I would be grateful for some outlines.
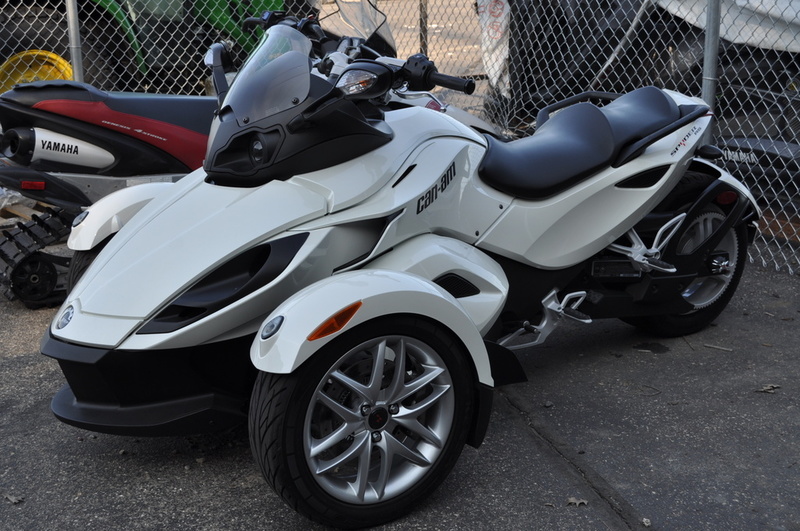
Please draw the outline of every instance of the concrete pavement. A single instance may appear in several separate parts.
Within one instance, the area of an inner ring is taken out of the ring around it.
[[[520,355],[530,381],[498,390],[488,436],[481,449],[466,448],[452,474],[419,510],[383,529],[532,529],[536,530],[655,529],[755,529],[800,530],[800,385],[798,355],[800,308],[800,278],[748,265],[740,290],[714,326],[694,336],[671,339],[652,338],[616,320],[559,328],[543,346]],[[60,424],[49,411],[49,400],[64,382],[56,363],[38,354],[38,342],[55,310],[34,310],[0,299],[0,530],[127,529],[309,529],[308,522],[288,509],[262,479],[253,462],[244,429],[215,436],[142,439],[95,434]]]

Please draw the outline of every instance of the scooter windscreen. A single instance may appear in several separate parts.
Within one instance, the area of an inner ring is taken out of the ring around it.
[[[357,36],[365,39],[368,46],[385,56],[396,57],[396,45],[390,29],[386,21],[387,17],[377,6],[375,0],[362,0],[357,2],[336,0],[336,16],[330,16],[323,19],[326,31],[339,36]]]
[[[308,38],[294,28],[287,26],[280,25],[271,27],[264,36],[262,41],[245,63],[233,82],[221,106],[223,113],[232,112],[240,128],[296,106],[308,97],[310,84],[310,56],[312,45]]]
[[[309,55],[313,48],[309,39],[293,27],[278,24],[269,29],[232,84],[212,125],[204,165],[208,181],[217,185],[247,187],[258,186],[273,180],[286,180],[292,176],[328,167],[354,158],[388,142],[393,135],[385,124],[368,121],[353,102],[342,99],[338,90],[326,79],[312,74]],[[315,112],[325,102],[325,112]]]

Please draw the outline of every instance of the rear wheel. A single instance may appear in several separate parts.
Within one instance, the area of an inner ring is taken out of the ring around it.
[[[295,510],[314,520],[341,528],[373,526],[403,516],[419,504],[441,483],[455,463],[465,443],[474,404],[473,378],[464,358],[463,349],[453,338],[429,322],[409,317],[379,319],[358,327],[329,343],[291,375],[260,374],[255,386],[250,406],[250,435],[252,451],[267,481]]]
[[[667,337],[673,337],[695,333],[706,327],[717,318],[729,302],[738,285],[746,262],[747,250],[746,228],[742,226],[730,228],[715,249],[704,258],[710,274],[699,276],[689,283],[681,292],[682,298],[693,306],[693,310],[683,314],[647,316],[626,318],[625,321],[650,333]],[[686,229],[680,233],[676,252],[680,255],[690,254],[702,244],[724,221],[725,215],[717,206],[710,205],[692,219],[686,221]]]
[[[68,28],[66,15],[56,9],[37,5],[4,6],[0,12],[0,94],[10,89],[16,84],[44,80],[73,79],[73,69],[70,61]],[[117,88],[118,78],[109,55],[101,45],[94,29],[95,25],[88,20],[81,28],[84,81],[101,89],[112,90]]]

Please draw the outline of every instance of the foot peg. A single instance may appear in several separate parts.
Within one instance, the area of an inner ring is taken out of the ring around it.
[[[587,295],[587,291],[574,292],[566,295],[561,303],[557,300],[557,294],[553,290],[545,300],[545,308],[550,307],[554,313],[560,317],[565,316],[584,323],[588,324],[592,322],[591,318],[587,314],[580,312],[577,308],[585,299]]]
[[[578,310],[571,307],[567,307],[563,309],[563,313],[565,316],[583,323],[591,323],[591,317],[584,313]]]
[[[648,265],[651,270],[667,273],[675,273],[677,270],[675,266],[664,261],[655,258],[649,257],[644,258],[644,263]]]
[[[582,291],[570,293],[564,296],[563,300],[559,301],[557,292],[554,288],[542,302],[543,310],[543,317],[538,325],[534,325],[527,321],[517,330],[499,340],[497,343],[511,350],[519,350],[543,343],[550,334],[556,327],[561,319],[565,317],[587,324],[592,322],[591,317],[577,309],[586,298],[588,292]],[[535,336],[529,341],[522,343],[511,345],[510,342],[526,333]]]
[[[673,218],[660,228],[651,247],[646,246],[636,231],[632,228],[626,235],[632,244],[628,246],[614,243],[607,248],[627,257],[635,268],[643,272],[656,271],[666,273],[675,273],[677,270],[675,266],[659,259],[661,254],[671,239],[677,232],[687,214],[683,213]]]

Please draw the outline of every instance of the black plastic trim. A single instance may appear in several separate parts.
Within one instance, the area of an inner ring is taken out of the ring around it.
[[[682,106],[681,109],[683,115],[680,119],[628,146],[621,151],[614,162],[611,165],[616,168],[621,166],[637,157],[643,153],[647,147],[658,140],[703,116],[708,113],[709,107],[705,105],[698,105],[696,106]]]
[[[283,272],[308,238],[308,233],[299,233],[254,247],[229,260],[197,282],[142,327],[136,334],[155,334],[172,332],[202,319],[244,297],[271,282]]]
[[[480,293],[480,290],[472,283],[460,276],[454,273],[447,273],[433,280],[433,282],[441,287],[455,298],[457,299],[476,295]]]
[[[40,349],[43,354],[57,360],[68,383],[54,398],[50,406],[56,417],[68,424],[93,431],[124,435],[169,436],[220,431],[244,423],[250,395],[257,371],[250,362],[249,351],[253,336],[245,336],[224,342],[179,349],[139,351],[127,351],[92,347],[65,343],[48,333],[43,339]]]
[[[510,350],[492,341],[484,341],[489,357],[490,365],[495,388],[505,385],[516,383],[527,382],[528,380],[524,370],[515,354]]]
[[[673,166],[669,165],[665,165],[641,172],[622,181],[616,185],[617,188],[628,189],[642,189],[649,188],[658,183],[661,179],[669,170]]]
[[[478,384],[475,390],[476,396],[476,403],[475,412],[472,425],[467,437],[466,443],[474,448],[478,448],[482,443],[488,430],[492,410],[494,391],[492,388],[483,384]]]

